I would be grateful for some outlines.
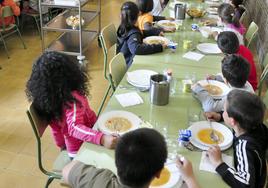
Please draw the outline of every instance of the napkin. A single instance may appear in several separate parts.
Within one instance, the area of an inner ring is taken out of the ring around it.
[[[202,153],[199,169],[205,171],[211,172],[214,173],[218,173],[215,170],[215,169],[212,165],[209,159],[206,155],[206,153],[204,150]],[[232,167],[233,165],[232,166],[233,161],[233,157],[229,156],[225,154],[222,154],[222,160],[228,165]]]
[[[141,104],[143,103],[143,99],[139,96],[137,92],[128,92],[130,93],[119,94],[115,95],[116,98],[120,104],[124,107],[132,106],[136,105]]]
[[[190,52],[185,53],[183,56],[184,58],[196,61],[198,61],[204,57],[204,55],[199,53],[193,52],[190,51]]]

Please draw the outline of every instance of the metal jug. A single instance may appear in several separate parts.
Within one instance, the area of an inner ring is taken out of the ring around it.
[[[178,3],[180,4],[175,4],[175,11],[174,9],[175,15],[175,19],[179,20],[183,20],[185,19],[186,9],[186,4],[184,4]]]
[[[161,74],[155,74],[157,75],[152,75],[150,81],[150,99],[151,103],[156,105],[160,105],[160,106],[168,104],[169,100],[169,91],[170,85],[166,76]]]

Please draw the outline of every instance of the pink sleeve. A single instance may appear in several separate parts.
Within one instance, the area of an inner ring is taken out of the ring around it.
[[[65,142],[64,137],[61,131],[61,127],[60,127],[56,124],[55,123],[51,123],[50,126],[52,131],[53,137],[55,142],[58,147],[63,148],[65,147]]]
[[[96,121],[96,117],[95,113],[91,110],[90,111],[90,116],[92,124],[90,125],[89,126],[89,122],[85,122],[85,118],[84,116],[85,110],[82,105],[78,105],[74,102],[71,107],[72,108],[66,109],[66,120],[68,128],[68,131],[69,135],[80,140],[82,140],[86,142],[89,142],[100,145],[101,138],[103,134],[103,133],[100,132],[92,129],[93,126]]]

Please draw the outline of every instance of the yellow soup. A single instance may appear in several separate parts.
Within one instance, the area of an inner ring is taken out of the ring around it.
[[[114,117],[109,119],[105,122],[105,126],[111,131],[116,132],[123,132],[127,131],[132,128],[132,124],[131,123],[128,119],[120,117]]]
[[[210,137],[210,136],[212,129],[210,128],[206,128],[208,129],[203,129],[198,132],[198,137],[203,143],[208,144],[220,144],[224,141],[224,137],[223,134],[218,131],[214,130],[215,134],[218,136],[219,140],[217,143],[213,141]]]
[[[207,92],[211,95],[221,95],[223,92],[221,88],[217,86],[211,84],[207,84],[209,85],[204,86],[205,90],[207,90]]]
[[[161,186],[165,184],[169,181],[171,175],[169,170],[168,169],[164,167],[163,170],[162,170],[159,178],[153,178],[155,179],[151,182],[151,186]]]

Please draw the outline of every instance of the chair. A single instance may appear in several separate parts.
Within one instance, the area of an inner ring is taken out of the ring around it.
[[[261,75],[260,78],[258,88],[258,96],[260,96],[261,98],[263,84],[265,81],[268,75],[268,63],[263,70]]]
[[[58,156],[53,165],[53,171],[47,171],[44,167],[42,161],[42,148],[41,139],[43,135],[43,134],[48,126],[48,123],[40,118],[36,112],[32,104],[31,104],[26,112],[27,115],[31,124],[34,134],[36,138],[37,146],[37,150],[38,164],[40,171],[44,174],[48,176],[48,179],[46,183],[45,188],[47,188],[54,179],[61,179],[62,177],[61,172],[63,168],[66,164],[70,162],[70,159],[66,150],[61,151],[61,152]]]
[[[248,29],[246,33],[245,34],[245,41],[246,47],[248,47],[249,49],[249,47],[254,40],[256,38],[259,27],[257,26],[255,22],[251,22],[251,24],[250,24]]]
[[[0,41],[2,41],[5,49],[6,55],[7,53],[8,58],[10,58],[6,44],[5,39],[7,37],[15,33],[17,33],[23,45],[24,49],[26,49],[26,46],[23,40],[20,32],[16,24],[13,24],[5,25],[4,19],[7,17],[11,17],[15,15],[14,14],[10,6],[6,6],[2,7],[2,17],[1,15],[2,23],[2,27],[0,29]]]
[[[125,74],[127,70],[126,62],[124,57],[122,53],[120,53],[118,54],[112,58],[109,65],[109,72],[108,76],[109,84],[109,90],[107,90],[105,94],[102,102],[100,107],[99,108],[98,113],[98,117],[101,112],[104,105],[106,99],[109,93],[111,88],[112,88],[113,93],[114,92]]]
[[[109,81],[111,86],[113,90],[114,92],[115,90],[121,81],[125,74],[127,70],[127,67],[125,59],[122,53],[118,53],[111,61],[109,65]]]
[[[101,30],[101,31],[99,38],[103,52],[104,56],[104,73],[103,71],[104,77],[107,81],[108,80],[107,69],[107,65],[110,61],[116,54],[116,50],[117,36],[116,29],[114,24],[110,24],[106,26]]]
[[[35,22],[36,28],[37,26],[38,33],[40,37],[41,40],[41,36],[40,21],[40,17],[39,13],[29,13],[23,12],[21,13],[22,15],[21,28],[22,30],[24,25],[25,19],[25,17],[31,17]]]

